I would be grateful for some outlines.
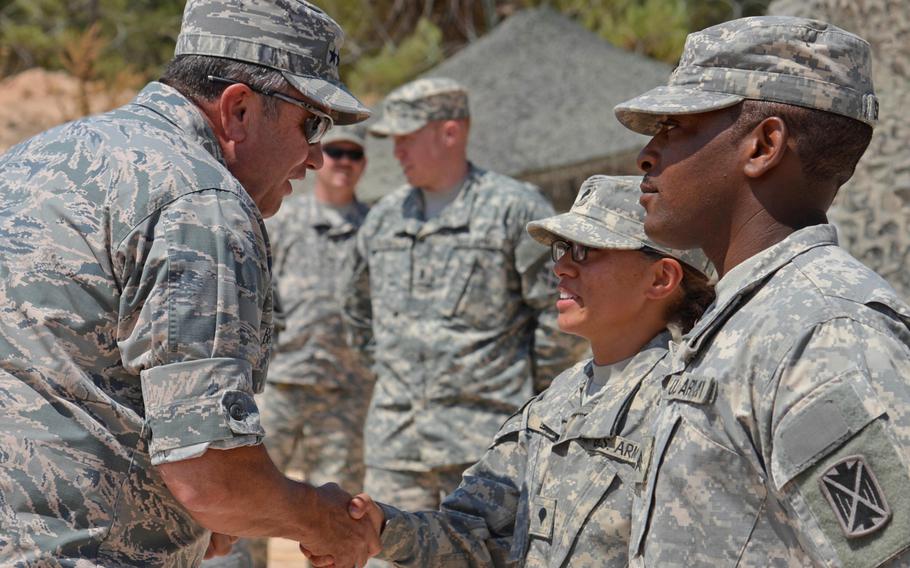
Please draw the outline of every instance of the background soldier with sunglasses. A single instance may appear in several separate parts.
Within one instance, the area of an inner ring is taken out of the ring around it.
[[[467,92],[451,79],[420,79],[395,90],[385,101],[383,119],[371,127],[372,134],[394,136],[395,153],[410,184],[382,199],[369,214],[361,230],[351,264],[345,315],[354,332],[355,343],[373,350],[377,380],[365,430],[366,489],[375,498],[411,509],[437,509],[441,497],[456,488],[465,467],[479,458],[502,422],[560,371],[576,361],[584,345],[556,329],[556,284],[548,251],[525,233],[526,222],[554,214],[551,206],[537,190],[519,181],[472,166],[466,156],[469,125]]]
[[[277,279],[276,312],[276,349],[268,374],[268,384],[260,400],[263,426],[267,432],[266,444],[269,454],[279,469],[286,470],[299,454],[304,477],[312,483],[336,482],[347,492],[359,491],[363,482],[363,424],[372,389],[373,376],[361,353],[345,343],[338,294],[338,278],[343,260],[351,255],[357,233],[369,208],[355,198],[355,188],[366,167],[364,149],[366,129],[360,124],[333,128],[322,140],[324,166],[316,171],[314,190],[285,200],[279,214],[267,221],[273,255],[273,275]],[[266,540],[262,539],[251,546],[254,566],[263,567],[267,564]]]
[[[161,81],[150,83],[133,102],[112,112],[71,123],[34,137],[0,157],[0,355],[0,565],[195,566],[208,554],[225,552],[234,535],[291,537],[316,556],[333,556],[338,566],[361,565],[378,544],[366,525],[350,521],[346,508],[350,497],[335,485],[318,488],[288,479],[273,465],[261,443],[264,435],[253,393],[261,389],[270,356],[272,309],[270,251],[262,218],[275,214],[293,179],[322,164],[319,139],[332,125],[359,122],[370,114],[340,83],[337,67],[342,31],[327,15],[305,2],[189,0],[175,54]]]

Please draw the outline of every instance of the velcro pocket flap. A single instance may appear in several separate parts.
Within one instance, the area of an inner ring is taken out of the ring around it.
[[[884,414],[885,410],[865,376],[858,372],[852,372],[832,380],[815,390],[795,405],[780,421],[773,435],[774,450],[771,462],[771,471],[776,489],[780,490],[788,482],[834,450],[860,431],[873,420]]]

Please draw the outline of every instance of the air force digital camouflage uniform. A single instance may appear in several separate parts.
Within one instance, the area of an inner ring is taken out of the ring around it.
[[[319,202],[311,192],[285,200],[279,213],[267,222],[274,258],[274,271],[280,298],[276,319],[280,324],[274,357],[270,367],[268,386],[262,398],[262,423],[267,433],[266,445],[273,460],[281,470],[288,468],[297,447],[303,445],[303,469],[308,481],[317,485],[334,481],[350,492],[360,491],[363,480],[363,424],[372,389],[373,375],[360,352],[350,347],[344,340],[339,292],[339,279],[343,262],[351,256],[356,234],[368,211],[367,206],[355,200],[343,214]],[[364,144],[365,130],[358,126],[333,129],[323,140],[323,145],[342,140]]]
[[[0,331],[0,564],[54,566],[194,566],[201,560],[211,536],[173,498],[153,466],[197,457],[207,450],[258,444],[263,434],[252,392],[261,389],[269,357],[271,327],[270,260],[265,228],[255,203],[225,166],[219,144],[201,110],[172,88],[152,82],[130,104],[109,113],[58,127],[9,150],[0,160],[0,307],[4,311]],[[296,23],[305,27],[317,21],[333,34],[322,41],[334,45],[335,30],[322,13],[298,7]],[[262,11],[246,5],[238,9],[260,23],[288,18],[270,3]],[[193,37],[204,43],[206,26],[192,26],[196,34],[182,38],[177,52],[194,53]],[[236,45],[237,54],[264,63],[265,52],[248,53]],[[276,63],[294,69],[294,58]],[[211,44],[208,53],[222,53]]]
[[[359,234],[349,276],[346,316],[359,346],[370,344],[377,380],[365,431],[365,456],[368,479],[376,471],[427,472],[433,470],[452,480],[453,489],[465,464],[476,462],[500,424],[534,394],[534,378],[548,379],[577,360],[577,340],[557,331],[555,306],[556,287],[547,251],[524,232],[526,222],[553,214],[552,207],[536,189],[507,177],[471,166],[456,198],[432,219],[425,221],[421,191],[407,186],[385,197],[371,210]],[[408,133],[433,120],[468,117],[467,94],[450,79],[423,79],[400,88],[388,97],[384,119],[370,129],[376,134]]]
[[[582,395],[593,375],[593,361],[581,362],[559,375],[548,389],[534,399],[503,425],[483,459],[466,471],[462,485],[444,501],[439,512],[406,513],[388,505],[382,505],[387,521],[382,537],[383,557],[403,566],[472,566],[585,567],[626,566],[633,491],[641,481],[650,456],[650,427],[660,394],[660,379],[670,337],[666,330],[651,340],[599,394],[583,403]],[[702,253],[694,251],[672,251],[647,239],[641,222],[644,212],[637,203],[639,177],[612,178],[597,175],[585,182],[570,213],[530,223],[528,230],[538,240],[547,244],[560,237],[596,248],[633,249],[649,246],[670,254],[704,271],[709,266]]]
[[[656,423],[654,452],[645,488],[636,504],[631,548],[632,566],[879,566],[893,559],[903,567],[910,563],[910,310],[883,280],[838,247],[834,227],[821,225],[805,228],[735,267],[718,283],[716,304],[673,351],[663,389],[663,406]],[[655,120],[668,113],[689,114],[736,104],[745,97],[789,103],[845,115],[872,124],[877,106],[872,88],[869,47],[862,39],[823,22],[786,18],[752,18],[733,21],[690,35],[678,69],[667,86],[616,107],[622,123],[642,133],[655,132]]]

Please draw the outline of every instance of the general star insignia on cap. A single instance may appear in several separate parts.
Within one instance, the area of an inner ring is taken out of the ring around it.
[[[823,473],[819,479],[820,489],[833,509],[843,531],[847,538],[855,538],[867,535],[884,527],[891,518],[891,511],[876,477],[863,456],[853,455],[840,460]]]

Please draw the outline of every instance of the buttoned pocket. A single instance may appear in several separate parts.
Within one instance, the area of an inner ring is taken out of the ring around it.
[[[736,565],[756,523],[766,497],[765,485],[745,457],[713,439],[680,412],[681,403],[670,403],[670,412],[664,413],[658,426],[653,458],[642,498],[637,500],[633,518],[631,551],[643,556],[646,566],[685,566],[698,565],[720,567]]]
[[[380,238],[370,244],[370,295],[375,318],[383,322],[386,316],[396,317],[404,310],[410,296],[411,262],[410,254],[411,250],[411,241],[406,238]]]
[[[514,271],[510,267],[503,239],[481,238],[461,239],[450,251],[441,286],[445,286],[445,293],[440,302],[439,307],[443,316],[458,319],[475,328],[482,329],[500,326],[504,318],[510,317],[511,301],[515,284],[513,275]]]

